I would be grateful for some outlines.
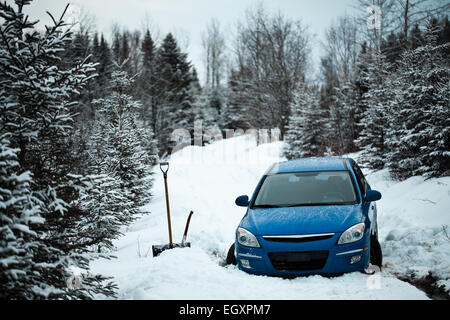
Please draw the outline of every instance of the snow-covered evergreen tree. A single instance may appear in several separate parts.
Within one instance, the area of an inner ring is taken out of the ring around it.
[[[95,293],[113,294],[114,286],[111,282],[105,284],[103,276],[88,274],[89,263],[92,259],[83,239],[77,237],[74,222],[79,221],[79,212],[69,204],[77,199],[79,187],[71,172],[74,163],[71,158],[72,153],[68,152],[73,120],[73,108],[75,103],[70,101],[78,95],[84,86],[93,77],[94,66],[83,60],[68,68],[60,60],[66,46],[71,40],[71,31],[63,22],[64,12],[60,20],[52,18],[54,25],[46,27],[46,33],[39,33],[35,28],[36,22],[24,14],[25,7],[32,2],[28,0],[16,0],[16,9],[5,2],[0,3],[0,135],[3,141],[7,138],[9,142],[2,142],[2,148],[12,148],[15,152],[17,164],[7,163],[1,178],[5,184],[16,179],[17,187],[24,189],[22,215],[24,222],[29,222],[27,227],[18,220],[17,227],[22,231],[14,234],[16,243],[23,243],[29,257],[26,268],[22,269],[21,278],[26,280],[26,286],[12,292],[15,298],[91,298]],[[72,291],[65,282],[68,277],[67,269],[70,265],[85,270],[82,287]],[[19,213],[18,208],[1,211],[7,224],[15,220],[14,216]],[[5,273],[0,276],[10,281],[18,280]],[[5,193],[19,191],[5,185]],[[8,242],[2,242],[1,250],[8,250]],[[13,238],[6,230],[6,241]],[[34,213],[33,220],[26,215],[31,215],[30,210]],[[31,222],[44,221],[46,222],[33,225]],[[26,195],[28,187],[31,191],[31,195]],[[30,199],[37,199],[35,203],[30,203]],[[9,281],[5,286],[14,285]]]
[[[152,184],[150,177],[151,173],[151,167],[155,164],[157,151],[152,131],[148,128],[143,129],[138,126],[138,121],[137,116],[142,107],[141,103],[133,99],[128,93],[132,87],[133,81],[126,72],[121,70],[120,68],[112,73],[112,83],[110,96],[96,101],[99,106],[99,122],[97,125],[103,128],[104,149],[106,169],[100,173],[107,174],[120,180],[121,189],[127,198],[131,200],[135,207],[132,211],[145,204],[149,201],[151,195],[150,191]]]
[[[450,89],[450,70],[448,60],[443,58],[443,53],[449,48],[450,43],[439,45],[436,40],[440,30],[431,21],[427,26],[425,37],[425,45],[404,52],[399,62],[398,75],[393,86],[395,97],[399,105],[398,111],[394,114],[395,118],[389,132],[389,141],[388,166],[394,175],[399,178],[406,178],[413,175],[438,176],[449,173],[450,163],[450,99],[449,95]]]
[[[360,131],[359,137],[354,142],[362,152],[360,162],[374,169],[382,169],[386,163],[387,141],[387,132],[392,118],[392,114],[396,108],[396,101],[393,95],[393,89],[390,74],[392,68],[386,60],[385,56],[379,53],[367,64],[367,84],[369,89],[363,96],[363,100],[365,105],[365,109],[359,122],[358,127]]]
[[[156,79],[154,70],[155,64],[156,47],[149,30],[147,30],[141,44],[142,60],[142,69],[137,84],[139,88],[139,98],[142,104],[142,108],[141,117],[144,122],[144,126],[149,123],[153,131],[156,129],[157,113],[157,109],[154,102],[155,96],[155,85]]]
[[[354,83],[349,81],[344,84],[340,87],[336,87],[334,93],[330,107],[330,112],[331,132],[328,133],[332,134],[327,138],[336,140],[334,149],[337,154],[343,154],[355,151],[354,140],[356,136],[356,114],[358,110],[358,92]]]
[[[225,128],[230,129],[241,129],[245,130],[251,128],[250,113],[250,98],[252,97],[249,93],[251,86],[250,82],[248,79],[249,75],[246,69],[238,70],[231,69],[228,83],[227,102],[224,106],[221,120]]]
[[[109,45],[105,39],[103,34],[101,34],[100,39],[97,45],[93,44],[93,60],[99,64],[96,67],[96,72],[98,73],[98,77],[95,78],[94,84],[95,86],[94,97],[98,98],[104,96],[108,94],[108,84],[111,79],[111,74],[113,70],[113,66],[110,48],[109,49]]]
[[[157,76],[156,97],[155,101],[157,109],[157,125],[154,133],[158,136],[158,145],[159,151],[163,154],[170,152],[174,146],[174,142],[171,139],[172,132],[176,129],[183,128],[192,132],[194,119],[193,107],[194,99],[192,95],[191,84],[193,80],[190,63],[187,59],[187,54],[181,52],[176,40],[170,32],[163,40],[162,44],[158,50],[155,62],[155,71]]]
[[[304,84],[298,86],[294,94],[294,99],[291,105],[291,114],[285,136],[286,148],[284,151],[285,156],[289,159],[315,156],[319,156],[323,154],[324,150],[323,141],[323,128],[321,116],[321,111],[319,105],[319,98],[317,93],[313,88],[309,88]]]
[[[18,149],[11,148],[7,135],[3,134],[0,138],[0,298],[34,298],[32,291],[35,284],[35,279],[31,279],[36,263],[33,253],[41,244],[32,226],[43,223],[44,219],[40,215],[40,208],[39,201],[33,195],[31,188],[32,178],[30,172],[20,172],[20,166],[17,160]]]
[[[108,140],[104,128],[104,124],[97,120],[95,123],[88,145],[88,152],[89,156],[87,160],[90,175],[86,176],[84,180],[84,186],[80,191],[80,197],[72,204],[76,207],[85,212],[91,213],[83,217],[79,222],[77,228],[86,240],[90,241],[89,245],[94,251],[103,252],[103,249],[113,249],[112,241],[121,235],[121,226],[128,224],[133,220],[136,212],[134,204],[127,196],[127,193],[122,191],[121,180],[109,171],[109,159],[107,150],[111,147],[107,144]]]
[[[368,67],[372,61],[372,52],[367,46],[365,41],[361,46],[361,50],[357,58],[354,75],[355,96],[355,110],[354,119],[355,123],[354,128],[354,139],[356,140],[360,137],[362,128],[360,125],[364,116],[363,114],[367,108],[367,103],[364,98],[364,95],[368,92],[369,88],[369,69]],[[359,150],[359,147],[354,140],[355,148]]]
[[[145,165],[152,167],[158,164],[159,159],[158,154],[157,140],[152,129],[149,125],[143,125],[137,128],[137,136],[143,150],[143,160]]]
[[[101,253],[114,248],[112,241],[122,235],[121,231],[121,227],[127,224],[132,220],[134,212],[134,204],[122,191],[120,181],[116,178],[104,174],[100,175],[91,175],[84,178],[86,185],[80,192],[80,198],[73,204],[82,211],[90,213],[77,222],[76,228],[92,251]]]

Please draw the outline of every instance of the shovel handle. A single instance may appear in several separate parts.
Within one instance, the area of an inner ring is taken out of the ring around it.
[[[160,165],[160,169],[162,172],[164,176],[165,179],[167,177],[167,173],[169,169],[169,163],[167,162],[161,162]],[[163,167],[165,167],[165,171],[164,169]]]
[[[160,164],[160,168],[163,174],[164,180],[165,193],[166,203],[167,215],[168,223],[169,241],[169,245],[171,249],[173,246],[172,234],[171,223],[170,213],[169,198],[168,190],[167,177],[167,173],[169,169],[169,163],[167,162],[161,162]],[[163,167],[167,167],[165,169],[165,171]]]

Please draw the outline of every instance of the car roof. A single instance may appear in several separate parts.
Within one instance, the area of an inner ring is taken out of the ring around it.
[[[340,170],[347,170],[347,166],[350,165],[350,161],[353,161],[349,158],[337,157],[312,157],[310,158],[292,159],[292,160],[276,163],[267,170],[266,174],[273,174],[293,172],[321,171]]]

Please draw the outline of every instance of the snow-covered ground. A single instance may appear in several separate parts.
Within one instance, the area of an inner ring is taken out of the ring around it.
[[[193,146],[171,155],[168,179],[174,242],[181,242],[182,234],[189,211],[194,210],[188,237],[192,247],[165,251],[157,258],[152,257],[151,245],[168,243],[168,234],[162,173],[156,167],[152,202],[145,208],[152,213],[142,217],[124,231],[125,235],[115,242],[117,259],[96,261],[92,267],[93,271],[114,277],[119,287],[119,299],[428,299],[424,293],[408,283],[398,280],[395,274],[410,273],[425,274],[430,270],[444,280],[441,284],[449,286],[450,268],[450,230],[446,233],[445,225],[450,225],[450,178],[433,179],[426,181],[420,178],[413,178],[399,183],[391,181],[385,171],[368,173],[368,179],[373,188],[382,192],[384,198],[378,203],[380,240],[384,251],[385,267],[382,272],[371,276],[360,273],[353,273],[333,278],[317,276],[301,277],[293,279],[249,275],[232,266],[223,266],[226,253],[234,238],[234,232],[246,209],[234,205],[235,197],[244,194],[251,195],[260,177],[271,164],[280,160],[282,141],[256,146],[256,141],[247,135],[217,142],[202,148]]]

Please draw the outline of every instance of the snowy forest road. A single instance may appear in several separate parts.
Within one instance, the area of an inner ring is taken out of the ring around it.
[[[163,177],[156,167],[152,202],[144,208],[152,213],[142,217],[124,231],[124,235],[115,243],[117,250],[114,254],[118,259],[96,261],[92,267],[92,271],[114,276],[119,288],[119,299],[321,299],[429,299],[424,292],[397,278],[398,274],[407,272],[418,259],[419,269],[425,271],[428,265],[437,265],[438,248],[447,250],[450,242],[436,238],[441,235],[434,229],[417,229],[411,219],[420,219],[413,215],[409,216],[409,222],[397,214],[400,210],[396,201],[406,189],[414,184],[422,186],[417,179],[402,187],[386,179],[383,171],[369,174],[368,179],[372,186],[385,193],[379,207],[380,238],[385,254],[386,265],[381,272],[371,276],[360,273],[351,273],[329,279],[318,275],[291,279],[250,275],[232,266],[225,266],[224,261],[228,249],[234,240],[235,230],[246,210],[235,206],[234,199],[241,194],[251,194],[260,177],[270,164],[281,160],[279,156],[283,142],[278,142],[256,146],[256,142],[247,136],[243,136],[217,142],[202,148],[191,146],[171,156],[168,182],[171,204],[173,238],[176,243],[181,239],[185,222],[190,210],[194,211],[188,237],[192,247],[164,251],[158,258],[153,258],[151,248],[152,244],[164,244],[168,242]],[[411,207],[432,206],[438,211],[449,204],[445,194],[450,181],[446,180],[438,183],[449,183],[438,193],[424,184],[421,197],[410,191],[408,197],[419,198],[426,197],[436,204],[420,201],[407,204]],[[435,248],[421,249],[427,232],[435,232],[436,236],[432,240],[439,243]],[[445,273],[449,259],[443,259],[439,265]],[[408,235],[412,233],[422,236],[412,242]],[[434,225],[449,224],[448,221],[437,221]],[[444,199],[436,198],[436,194],[444,194]],[[420,259],[424,259],[425,266],[420,265]],[[433,254],[431,259],[425,254]],[[397,216],[388,216],[389,212]]]

